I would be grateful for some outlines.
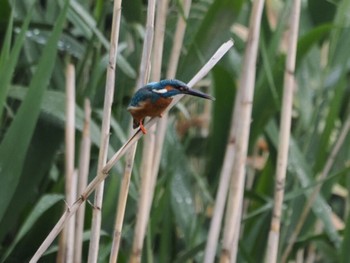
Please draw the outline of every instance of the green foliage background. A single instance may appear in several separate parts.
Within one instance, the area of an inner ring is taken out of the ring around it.
[[[14,1],[0,0],[0,181],[0,260],[11,262],[26,262],[33,254],[61,214],[63,207],[64,176],[65,66],[69,59],[76,65],[77,79],[76,132],[78,149],[83,123],[83,100],[87,97],[91,100],[93,109],[91,135],[92,145],[90,179],[95,176],[98,152],[111,19],[112,2],[108,1],[34,1]],[[188,81],[221,44],[231,38],[235,39],[235,46],[207,77],[211,84],[207,88],[217,98],[211,111],[209,135],[200,134],[200,128],[192,125],[181,137],[174,127],[183,116],[179,108],[172,110],[150,219],[144,254],[144,262],[201,262],[213,204],[221,170],[245,44],[232,28],[234,24],[248,25],[252,1],[242,0],[193,0],[177,76],[181,80]],[[346,0],[309,0],[302,3],[296,74],[298,84],[295,97],[290,154],[280,250],[283,251],[296,224],[309,189],[313,187],[315,178],[322,170],[344,122],[349,117],[350,27],[350,3]],[[268,144],[259,153],[267,160],[262,167],[248,167],[255,172],[253,186],[246,191],[245,198],[249,201],[239,248],[239,262],[261,262],[265,252],[271,216],[278,131],[285,53],[280,50],[291,1],[268,1],[263,15],[250,140],[250,156],[256,151],[258,141]],[[298,240],[291,258],[295,257],[295,250],[313,245],[320,250],[318,262],[348,262],[350,237],[349,226],[349,148],[350,138],[348,135],[327,179]],[[109,154],[116,151],[127,138],[130,116],[125,110],[136,84],[145,27],[146,1],[123,1],[121,28]],[[111,244],[114,217],[123,165],[123,161],[115,167],[107,181],[103,209],[103,234],[101,241],[100,262],[106,262]],[[139,167],[141,155],[139,148],[129,196],[121,247],[120,262],[126,262],[131,248],[140,183]],[[166,30],[163,77],[166,71],[177,17],[181,9],[178,1],[171,1]],[[267,10],[279,10],[278,22],[274,28],[269,22]],[[57,247],[53,246],[44,258],[44,262],[54,262]],[[91,209],[87,209],[85,228],[87,240],[91,219]],[[316,220],[321,220],[324,225],[322,233],[314,234]],[[195,102],[187,98],[183,103],[186,109]],[[340,219],[340,226],[333,223],[335,215]],[[87,241],[83,244],[85,257],[88,246]]]

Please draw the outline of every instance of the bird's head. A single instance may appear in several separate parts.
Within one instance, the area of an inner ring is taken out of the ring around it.
[[[174,79],[169,79],[171,80],[165,79],[167,80],[162,80],[158,82],[150,83],[149,86],[150,90],[155,93],[158,94],[163,97],[172,97],[176,95],[185,94],[212,100],[215,100],[215,98],[209,95],[194,89],[189,88],[184,82]]]

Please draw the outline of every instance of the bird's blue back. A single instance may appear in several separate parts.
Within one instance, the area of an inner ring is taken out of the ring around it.
[[[169,98],[170,97],[177,95],[181,93],[177,88],[180,87],[187,87],[186,84],[180,81],[175,79],[170,79],[172,80],[162,80],[158,82],[152,82],[141,88],[136,92],[132,98],[130,103],[129,106],[138,106],[140,101],[145,101],[149,99],[150,99],[152,103],[154,103],[161,97]],[[165,93],[156,93],[151,91],[154,90],[160,90],[166,88],[167,86],[171,86],[175,88],[173,89],[172,89]]]

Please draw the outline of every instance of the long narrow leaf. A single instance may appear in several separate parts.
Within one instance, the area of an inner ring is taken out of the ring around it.
[[[14,241],[12,242],[10,247],[8,248],[3,257],[1,260],[3,263],[13,250],[19,241],[24,237],[26,233],[30,231],[33,226],[40,216],[46,211],[59,201],[63,199],[63,195],[51,194],[50,195],[46,195],[41,198],[31,212],[24,223],[21,227],[17,234]]]
[[[1,57],[0,68],[0,77],[1,81],[0,94],[0,115],[1,117],[4,106],[7,94],[13,74],[18,61],[18,58],[23,45],[25,39],[25,35],[28,29],[29,23],[31,19],[33,11],[33,6],[28,13],[24,21],[23,25],[12,50],[10,54],[7,56],[3,53]],[[4,50],[9,49],[8,45],[10,44],[11,35],[8,31],[12,31],[12,19],[11,19],[5,41]]]
[[[70,1],[66,0],[65,5],[61,13],[53,30],[52,35],[44,49],[36,71],[31,82],[27,96],[20,107],[0,146],[0,169],[1,173],[0,198],[0,220],[1,220],[10,202],[20,178],[25,158],[36,123],[39,116],[41,104],[44,92],[48,85],[55,63],[57,46],[64,24],[69,2]]]

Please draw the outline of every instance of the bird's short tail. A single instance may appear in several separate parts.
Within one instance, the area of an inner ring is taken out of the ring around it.
[[[137,129],[135,128],[139,127],[139,122],[137,120],[133,119],[133,129]]]

